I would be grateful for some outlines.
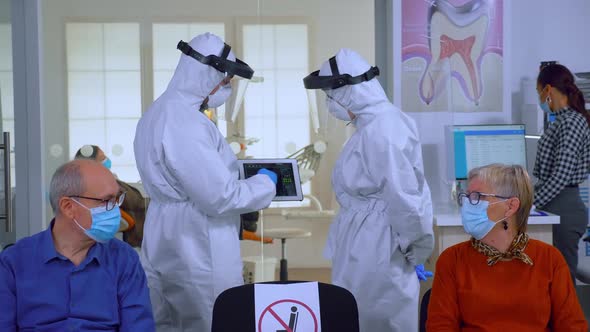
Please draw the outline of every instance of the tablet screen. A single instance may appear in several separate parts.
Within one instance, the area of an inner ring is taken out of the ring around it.
[[[302,201],[304,197],[302,191],[298,165],[296,159],[250,159],[238,160],[240,179],[247,179],[258,174],[259,170],[264,168],[275,173],[277,177],[276,194],[272,201]]]
[[[276,195],[280,197],[283,196],[298,196],[295,177],[292,163],[248,163],[243,165],[245,178],[251,177],[257,174],[260,169],[265,168],[277,174],[277,178]]]

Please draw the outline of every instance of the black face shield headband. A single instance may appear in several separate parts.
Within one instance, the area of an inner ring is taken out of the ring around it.
[[[236,75],[248,79],[252,78],[254,71],[244,62],[236,58],[236,63],[227,59],[231,48],[229,45],[225,44],[220,56],[211,55],[205,56],[195,50],[187,43],[181,40],[176,47],[184,54],[193,58],[203,64],[208,65],[225,74],[228,76],[232,76]]]
[[[336,89],[346,85],[353,85],[368,81],[379,75],[379,71],[378,67],[372,67],[366,72],[360,75],[354,77],[348,74],[340,74],[338,68],[335,57],[331,57],[329,61],[332,73],[332,76],[319,76],[319,70],[312,73],[303,79],[304,85],[306,89]]]

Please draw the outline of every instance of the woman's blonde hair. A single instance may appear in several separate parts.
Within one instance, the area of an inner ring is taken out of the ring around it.
[[[521,165],[491,164],[489,165],[475,168],[470,171],[468,177],[468,181],[477,178],[492,188],[494,194],[507,197],[515,197],[519,199],[520,205],[515,215],[518,232],[526,232],[528,219],[533,202],[534,193],[530,178],[527,172]]]

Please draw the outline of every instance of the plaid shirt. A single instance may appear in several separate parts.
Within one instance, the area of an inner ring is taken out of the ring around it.
[[[567,185],[576,185],[586,180],[589,174],[590,160],[590,129],[584,116],[572,109],[567,108],[558,112],[555,120],[543,134],[539,141],[533,175],[538,179],[535,189],[534,205],[538,207],[543,207],[558,195]]]

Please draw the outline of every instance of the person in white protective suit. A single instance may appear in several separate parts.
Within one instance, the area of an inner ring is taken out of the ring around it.
[[[141,255],[142,263],[147,274],[151,300],[158,331],[210,331],[214,300],[221,292],[231,287],[243,284],[239,238],[240,214],[259,210],[269,206],[276,193],[276,174],[266,170],[245,180],[240,180],[236,157],[216,126],[200,111],[221,106],[231,94],[230,80],[235,74],[250,79],[254,71],[235,56],[228,45],[215,35],[207,33],[196,37],[188,43],[180,41],[177,47],[183,52],[175,72],[166,90],[142,117],[138,123],[134,144],[137,166],[145,189],[151,199],[147,213]]]
[[[334,117],[346,121],[351,121],[357,129],[345,145],[333,170],[332,184],[341,209],[331,225],[325,251],[326,257],[332,260],[332,282],[351,291],[357,300],[359,312],[360,330],[364,332],[386,332],[390,331],[409,332],[418,330],[419,281],[432,276],[422,265],[430,255],[434,246],[432,206],[429,187],[424,179],[421,147],[416,126],[413,120],[389,102],[384,91],[376,78],[379,73],[378,67],[372,67],[359,55],[352,50],[342,49],[317,71],[304,78],[304,84],[307,89],[323,89],[327,95],[327,108]]]

